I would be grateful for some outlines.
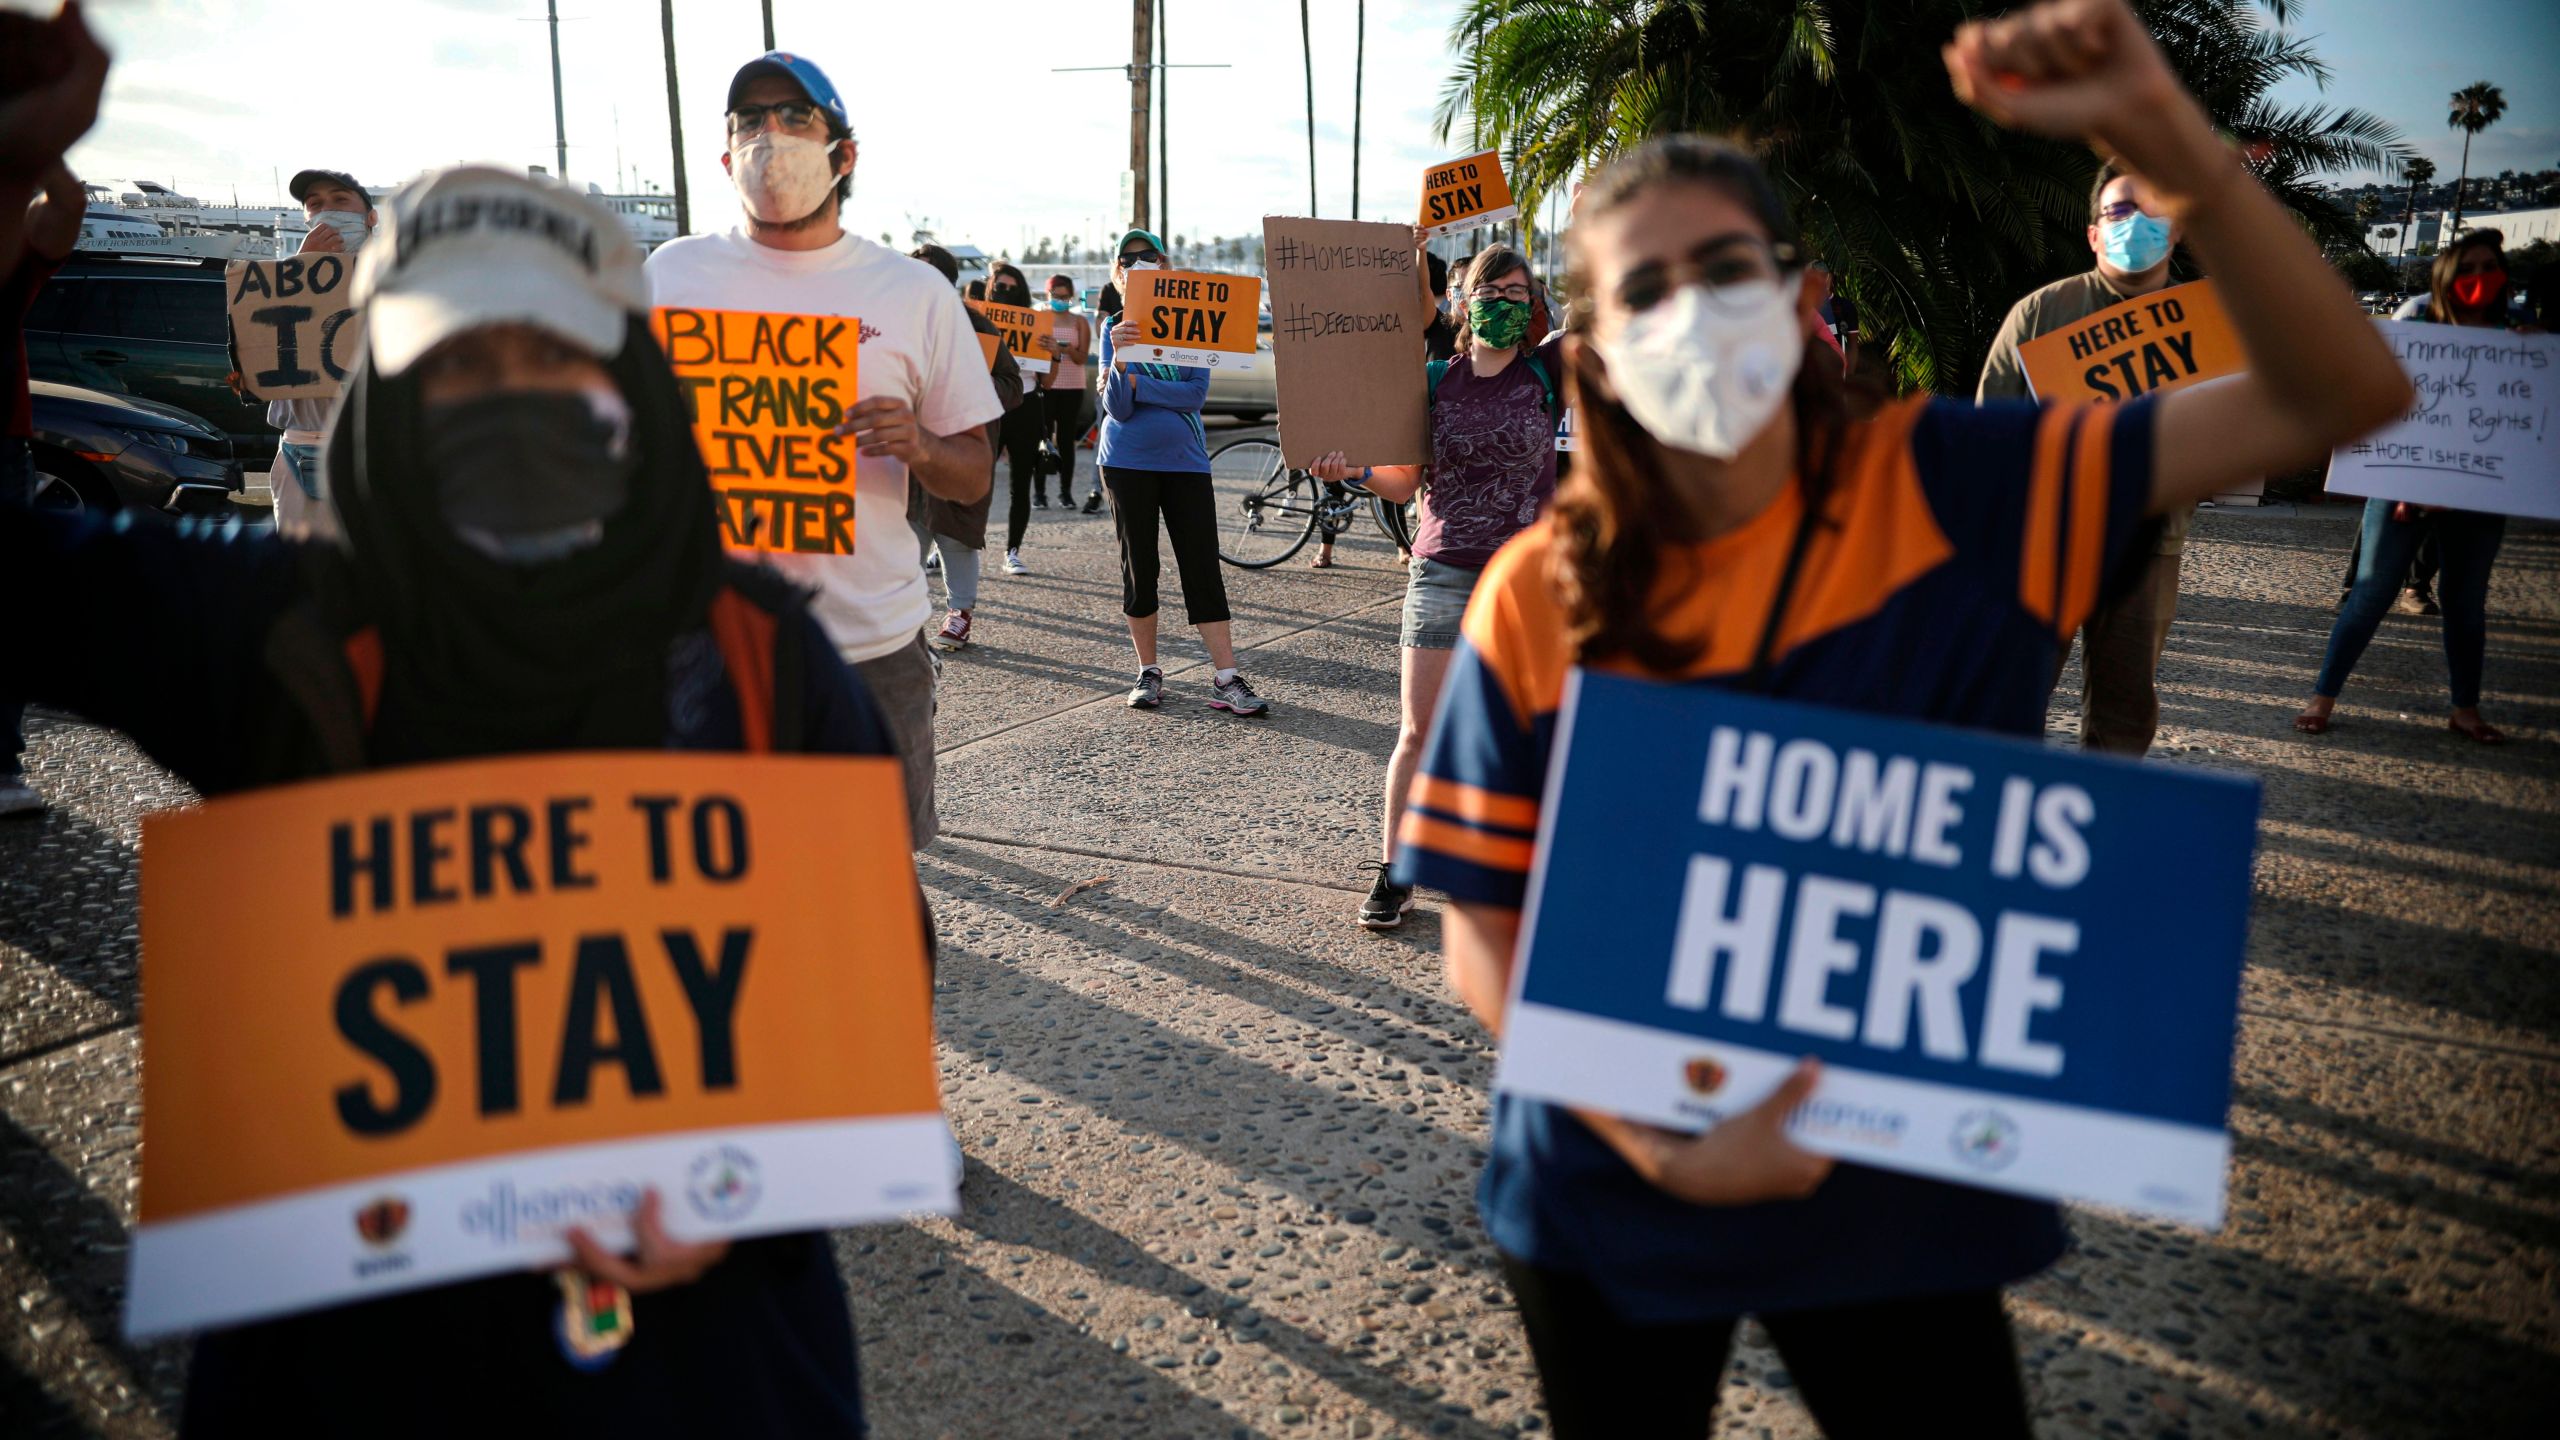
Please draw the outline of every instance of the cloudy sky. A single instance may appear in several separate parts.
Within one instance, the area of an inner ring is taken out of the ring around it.
[[[461,159],[548,166],[554,157],[549,56],[541,0],[89,0],[116,58],[103,120],[71,158],[89,176],[158,179],[209,201],[273,202],[279,175],[310,164],[344,168],[377,185]],[[1116,208],[1126,152],[1128,89],[1119,73],[1051,74],[1053,67],[1125,64],[1130,49],[1128,0],[773,0],[779,41],[818,60],[845,93],[863,146],[850,223],[873,236],[930,222],[945,237],[1010,251],[1035,235],[1099,236]],[[2560,7],[2543,0],[2436,0],[2420,14],[2405,0],[2308,0],[2298,6],[2337,74],[2327,94],[2284,97],[2366,105],[2394,120],[2451,176],[2461,138],[2444,127],[2443,94],[2478,77],[2504,84],[2511,110],[2474,148],[2474,171],[2560,165]],[[1168,0],[1173,62],[1232,67],[1172,72],[1171,226],[1194,237],[1257,232],[1262,213],[1304,213],[1309,200],[1298,6],[1283,0]],[[672,170],[657,0],[559,0],[570,176],[621,189],[623,181],[669,184]],[[1453,61],[1445,43],[1457,0],[1370,0],[1361,212],[1370,219],[1411,216],[1423,167],[1462,148],[1433,139],[1429,115]],[[698,229],[728,222],[734,202],[717,165],[727,77],[763,46],[757,0],[675,0],[686,161]],[[1328,217],[1350,213],[1354,0],[1313,0],[1319,206]],[[20,8],[51,8],[52,0],[0,0]]]

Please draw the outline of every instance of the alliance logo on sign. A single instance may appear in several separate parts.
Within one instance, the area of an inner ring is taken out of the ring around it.
[[[2001,1111],[1987,1108],[1967,1111],[1958,1117],[1950,1139],[1956,1158],[1986,1174],[2004,1169],[2015,1160],[2021,1145],[2021,1133],[2018,1125]]]
[[[687,1189],[689,1199],[697,1214],[706,1220],[729,1222],[741,1219],[752,1210],[761,1194],[761,1180],[754,1157],[736,1146],[725,1145],[704,1153],[689,1166]]]
[[[406,1270],[411,1263],[410,1256],[396,1248],[406,1231],[412,1208],[404,1198],[385,1195],[357,1209],[354,1218],[356,1233],[369,1249],[379,1253],[356,1257],[353,1269],[359,1279]]]
[[[1689,1060],[1683,1067],[1684,1081],[1691,1091],[1702,1097],[1714,1095],[1723,1085],[1727,1077],[1726,1068],[1711,1057],[1702,1056]]]

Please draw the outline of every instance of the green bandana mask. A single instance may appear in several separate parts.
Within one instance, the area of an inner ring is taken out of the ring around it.
[[[1474,338],[1491,347],[1505,349],[1518,346],[1525,337],[1529,328],[1530,312],[1526,301],[1498,300],[1470,300],[1468,310],[1469,327]]]

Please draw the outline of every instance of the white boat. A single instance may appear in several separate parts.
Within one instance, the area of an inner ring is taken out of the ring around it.
[[[300,210],[275,207],[205,205],[193,198],[151,181],[103,179],[85,182],[88,201],[79,248],[84,250],[224,258],[270,258],[277,254],[278,226],[285,216],[300,224]]]
[[[238,231],[205,231],[176,227],[140,217],[120,209],[92,206],[85,211],[75,250],[93,253],[118,253],[200,258],[266,258],[274,254],[272,236]]]
[[[610,208],[645,253],[677,237],[673,196],[659,193],[608,194],[591,182],[586,186],[589,196]]]

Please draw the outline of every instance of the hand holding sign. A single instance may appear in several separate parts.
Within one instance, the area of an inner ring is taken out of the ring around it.
[[[912,467],[923,465],[927,459],[925,431],[905,399],[894,396],[876,396],[857,402],[847,412],[834,434],[858,438],[861,455],[893,458]]]
[[[664,1230],[662,1194],[653,1186],[645,1191],[632,1221],[636,1257],[628,1260],[602,1246],[584,1227],[571,1227],[566,1236],[580,1269],[598,1279],[615,1284],[638,1296],[695,1282],[726,1257],[730,1247],[726,1239],[693,1244],[674,1240]]]
[[[1733,1206],[1807,1197],[1829,1176],[1834,1160],[1793,1143],[1786,1128],[1795,1111],[1811,1097],[1821,1078],[1820,1062],[1808,1057],[1763,1101],[1701,1133],[1688,1134],[1585,1112],[1577,1116],[1607,1139],[1649,1183],[1688,1203],[1704,1206]]]

